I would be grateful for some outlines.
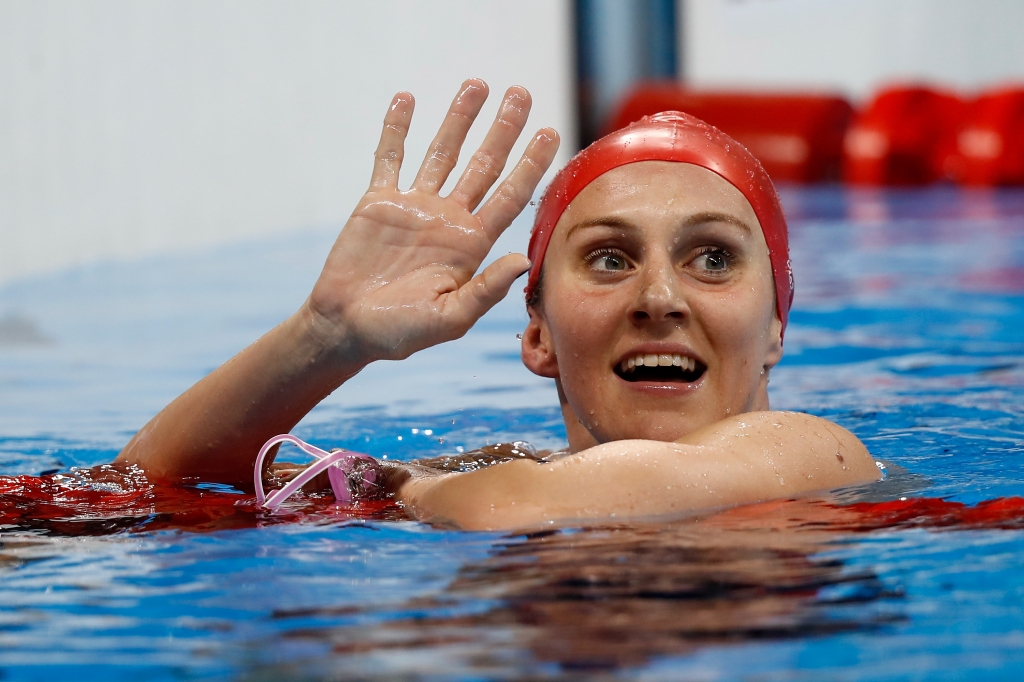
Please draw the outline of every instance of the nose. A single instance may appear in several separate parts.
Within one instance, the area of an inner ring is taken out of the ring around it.
[[[636,299],[630,315],[634,322],[642,323],[646,322],[681,321],[691,313],[683,293],[681,280],[671,263],[657,265],[651,264],[645,270],[640,281]]]

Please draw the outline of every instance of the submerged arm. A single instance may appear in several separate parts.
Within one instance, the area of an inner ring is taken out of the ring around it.
[[[509,529],[584,518],[633,517],[667,514],[749,503],[875,481],[880,475],[866,449],[854,435],[827,420],[799,413],[763,412],[741,415],[718,422],[676,443],[636,440],[606,443],[548,464],[517,460],[470,473],[406,481],[398,496],[419,519],[448,523],[467,529]]]

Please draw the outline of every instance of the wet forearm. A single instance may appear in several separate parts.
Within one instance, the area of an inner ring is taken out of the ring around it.
[[[617,517],[621,518],[666,514],[735,503],[738,497],[755,499],[753,486],[744,486],[742,475],[728,475],[733,465],[719,463],[713,467],[702,464],[697,447],[650,441],[620,441],[601,445],[551,463],[511,462],[468,473],[450,475],[443,478],[409,481],[399,493],[402,500],[418,519],[467,529],[486,530],[509,529],[585,519]],[[727,479],[728,489],[721,486]]]
[[[585,518],[630,517],[673,514],[810,493],[878,480],[878,472],[866,450],[854,436],[834,424],[806,415],[764,412],[722,421],[694,437],[695,443],[668,443],[640,440],[609,442],[546,465],[519,460],[475,472],[436,479],[407,481],[399,496],[418,518],[473,529],[506,529]]]
[[[253,462],[261,445],[273,435],[288,431],[321,400],[364,366],[357,352],[336,330],[323,328],[304,305],[297,313],[203,379],[171,403],[139,431],[119,455],[118,461],[137,464],[152,478],[173,482],[193,478],[251,487]]]

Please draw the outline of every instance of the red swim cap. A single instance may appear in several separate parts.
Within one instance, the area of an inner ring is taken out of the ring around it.
[[[537,210],[528,252],[532,265],[525,291],[528,300],[539,282],[543,260],[557,222],[572,200],[588,185],[604,173],[623,165],[650,160],[685,162],[705,168],[719,175],[739,190],[753,207],[766,241],[774,277],[777,311],[784,332],[793,296],[793,275],[789,258],[787,225],[775,188],[758,160],[744,147],[713,126],[683,112],[669,111],[650,116],[601,138],[576,155],[555,177],[544,193]]]

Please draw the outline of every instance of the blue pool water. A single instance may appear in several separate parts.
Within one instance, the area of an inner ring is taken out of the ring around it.
[[[628,678],[633,679],[1018,679],[1024,671],[1024,530],[901,527],[846,533],[788,512],[746,523],[656,522],[574,529],[532,536],[444,531],[407,521],[321,521],[202,533],[171,530],[77,537],[0,530],[0,677],[7,679],[146,677],[154,679]],[[804,410],[833,419],[858,434],[892,473],[885,485],[848,494],[849,501],[921,496],[969,503],[1024,492],[1024,191],[966,192],[947,188],[895,191],[852,191],[829,187],[785,191],[798,289],[784,360],[770,384],[773,407]],[[98,265],[21,281],[0,288],[0,475],[106,463],[146,420],[182,390],[295,309],[309,290],[338,225],[210,252]],[[406,360],[370,367],[318,407],[295,431],[313,443],[408,459],[520,438],[542,447],[559,446],[565,438],[551,382],[532,376],[519,364],[517,334],[525,324],[521,301],[506,300],[463,339]],[[500,254],[525,246],[529,216],[521,218],[494,250]]]

